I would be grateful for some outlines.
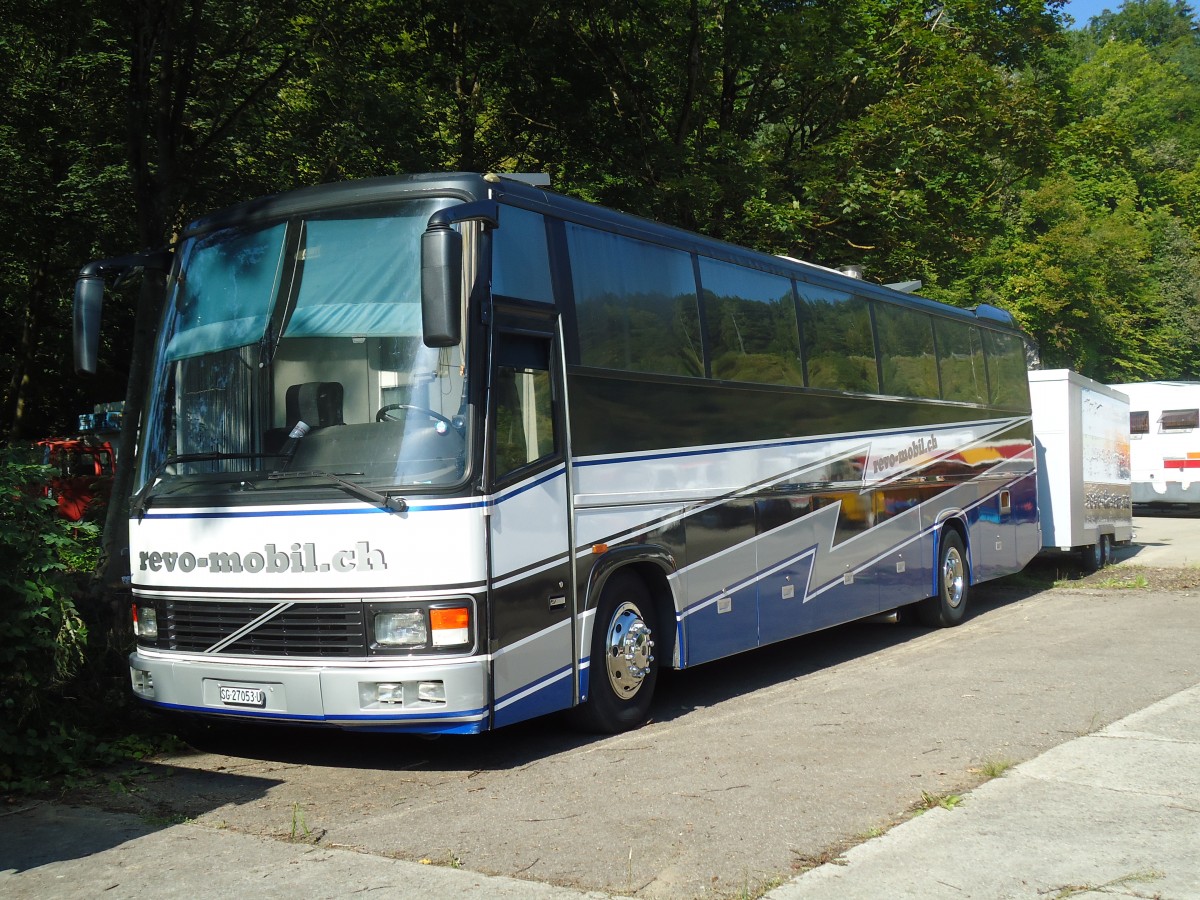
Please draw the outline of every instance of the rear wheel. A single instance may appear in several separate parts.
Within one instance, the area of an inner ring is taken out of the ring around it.
[[[587,700],[573,711],[577,724],[590,731],[615,733],[640,726],[648,717],[657,678],[657,669],[653,654],[657,624],[649,592],[641,579],[631,572],[622,572],[614,575],[604,587],[593,624]]]
[[[930,627],[949,627],[961,623],[965,617],[969,591],[969,571],[962,539],[956,530],[948,529],[941,534],[938,562],[938,594],[916,604],[916,613],[922,623]]]

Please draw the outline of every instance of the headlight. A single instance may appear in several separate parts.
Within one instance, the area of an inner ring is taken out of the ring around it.
[[[135,603],[132,607],[132,623],[135,636],[150,641],[158,640],[158,629],[156,611],[153,606],[140,606]]]
[[[410,611],[390,611],[377,613],[374,618],[374,636],[377,644],[384,647],[418,647],[425,646],[427,642],[427,630],[424,612],[420,610]]]

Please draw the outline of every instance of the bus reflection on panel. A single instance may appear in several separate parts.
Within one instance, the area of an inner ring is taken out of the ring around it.
[[[422,733],[476,732],[562,709],[601,732],[632,728],[647,719],[659,667],[684,667],[892,609],[933,626],[961,622],[972,584],[1016,571],[1039,550],[1025,338],[1001,310],[960,310],[557,195],[522,177],[432,174],[317,187],[234,207],[196,221],[173,248],[140,445],[129,537],[137,650],[129,657],[135,694],[159,708],[196,714]],[[92,369],[103,278],[145,261],[129,256],[86,266],[77,289],[77,367]]]

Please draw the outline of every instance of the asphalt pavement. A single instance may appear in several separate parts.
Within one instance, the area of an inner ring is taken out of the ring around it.
[[[943,803],[771,889],[768,900],[816,898],[1074,898],[1123,896],[1200,900],[1200,684],[1195,684],[1101,729],[1061,744],[958,796],[935,798]],[[455,859],[405,860],[310,842],[300,821],[290,840],[239,832],[205,821],[163,821],[52,802],[28,801],[0,810],[0,895],[6,898],[183,897],[198,899],[242,896],[351,898],[368,892],[387,898],[527,898],[545,900],[618,897],[510,877],[492,877],[458,867]],[[1170,545],[1172,528],[1156,521],[1139,529],[1138,564],[1160,564],[1149,550]]]
[[[1184,900],[1200,899],[1200,688],[1197,684],[1094,733],[1070,741],[928,811],[769,891],[767,900],[882,898],[1077,898],[1119,895]],[[140,817],[49,803],[32,803],[0,813],[0,895],[8,898],[187,897],[196,900],[237,896],[351,898],[368,892],[387,898],[528,898],[532,900],[573,900],[616,896],[470,872],[433,860],[426,864],[334,848],[244,834],[194,823],[151,823]]]

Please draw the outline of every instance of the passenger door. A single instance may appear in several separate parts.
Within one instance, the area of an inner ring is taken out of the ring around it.
[[[493,661],[495,726],[500,726],[568,707],[574,702],[572,556],[559,346],[548,324],[497,313],[493,336],[493,359],[489,389],[489,477],[492,488],[488,516],[490,582],[489,602]]]

